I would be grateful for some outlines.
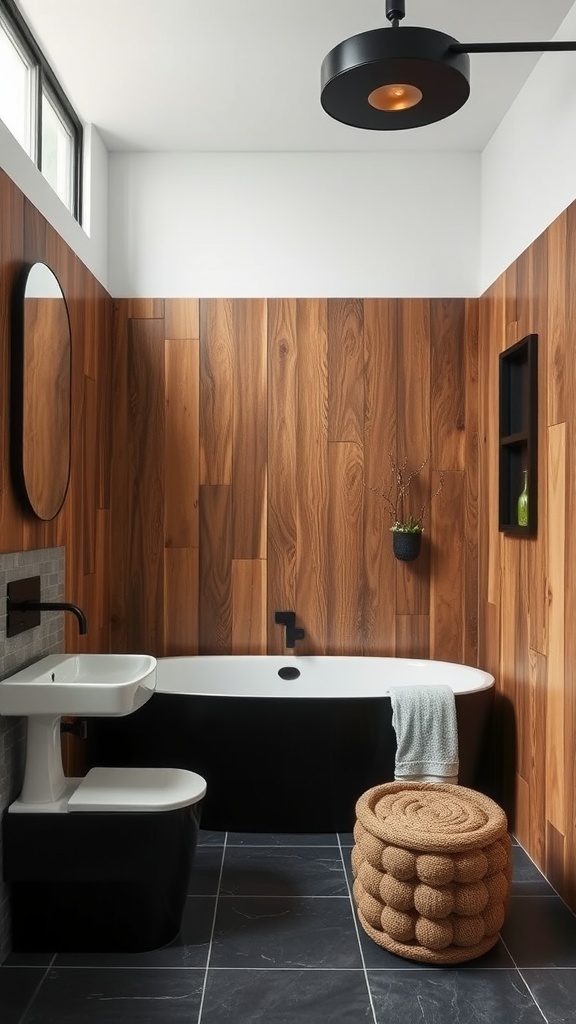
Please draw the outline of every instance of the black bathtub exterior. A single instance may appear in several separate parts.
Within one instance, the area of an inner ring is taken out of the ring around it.
[[[200,774],[208,781],[201,822],[203,828],[226,831],[314,833],[352,830],[355,819],[355,802],[365,790],[394,778],[395,743],[390,698],[277,698],[182,695],[156,692],[144,707],[124,718],[88,719],[89,766],[138,766],[187,768]],[[493,703],[493,688],[456,695],[460,764],[459,783],[478,789],[483,770],[487,732]]]

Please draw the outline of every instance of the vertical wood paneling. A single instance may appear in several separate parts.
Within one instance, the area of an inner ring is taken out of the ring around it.
[[[187,548],[198,547],[199,437],[199,353],[197,340],[190,338],[178,340],[168,340],[165,344],[165,390],[164,485],[164,543],[166,547]]]
[[[232,654],[232,525],[231,490],[229,486],[202,485],[200,489],[200,535],[202,540],[199,567],[201,599],[199,609],[199,654]]]
[[[478,665],[479,645],[479,578],[478,551],[479,525],[478,519],[479,491],[479,455],[480,451],[478,373],[478,341],[479,319],[478,302],[467,300],[465,310],[465,339],[466,343],[465,398],[464,485],[465,516],[464,525],[464,642],[463,661],[469,665]]]
[[[576,610],[576,549],[569,526],[576,516],[575,427],[576,393],[576,351],[570,341],[576,326],[576,208],[574,204],[538,238],[480,300],[480,357],[479,390],[482,430],[479,521],[479,590],[481,615],[480,657],[500,665],[497,682],[514,722],[517,774],[507,752],[512,747],[510,731],[500,736],[501,772],[498,789],[512,814],[513,826],[530,854],[572,906],[576,908],[576,835],[573,825],[576,812],[574,759],[576,746],[576,637],[573,623]],[[527,333],[538,333],[538,536],[528,541],[500,537],[495,523],[484,515],[486,483],[494,471],[498,440],[489,414],[498,399],[497,379],[488,371],[499,350],[498,314],[494,298],[506,317],[505,342],[511,344]],[[498,608],[499,630],[490,621],[487,597]],[[497,593],[495,583],[503,564],[502,594]]]
[[[364,300],[365,397],[364,444],[363,455],[365,482],[364,513],[363,620],[365,654],[393,656],[395,649],[395,563],[389,531],[390,518],[378,491],[387,489],[390,469],[387,452],[396,451],[396,416],[395,393],[386,383],[397,380],[397,302],[393,300]]]
[[[549,473],[549,489],[548,528],[550,605],[549,610],[549,638],[547,703],[546,712],[547,734],[546,784],[547,798],[547,816],[550,823],[563,835],[566,830],[566,816],[564,784],[565,757],[564,752],[564,693],[565,665],[564,661],[565,573],[565,424],[552,425],[548,430]]]
[[[270,653],[282,653],[284,649],[283,631],[274,621],[274,611],[295,609],[296,592],[297,520],[297,473],[298,469],[297,436],[298,402],[296,313],[296,300],[270,300],[268,314],[268,386],[269,394],[268,427],[268,505],[267,558],[268,628],[268,649]]]
[[[166,656],[191,655],[198,655],[199,609],[198,604],[199,582],[199,548],[186,548],[166,548],[164,552],[164,645],[162,653]]]
[[[165,411],[164,406],[164,324],[160,319],[131,319],[128,340],[128,462],[129,484],[133,497],[133,510],[128,552],[129,572],[129,600],[134,609],[132,622],[136,629],[130,639],[133,644],[141,643],[144,651],[156,652],[163,649],[163,613],[164,535],[162,528],[164,512],[164,475],[163,471]]]
[[[465,625],[464,606],[465,584],[464,575],[466,564],[464,556],[465,518],[465,485],[463,472],[449,472],[444,475],[444,487],[431,506],[431,531],[433,539],[431,561],[430,598],[430,657],[442,660],[462,662],[464,657],[464,633]],[[432,479],[433,492],[439,485],[439,474],[433,472]],[[444,525],[450,523],[449,529]]]
[[[328,536],[332,554],[328,561],[328,639],[330,651],[336,654],[361,655],[363,650],[362,595],[363,584],[362,577],[363,554],[362,535],[363,503],[363,466],[361,445],[355,443],[331,442],[328,447],[328,477],[329,483]]]
[[[200,356],[200,482],[208,484],[230,484],[232,476],[232,444],[234,401],[233,325],[232,300],[207,300],[200,301],[200,333],[201,337]]]
[[[232,481],[233,559],[258,559],[266,556],[266,517],[267,399],[267,328],[266,305],[264,300],[245,299],[234,300],[233,313],[234,375],[233,458]]]
[[[567,213],[565,212],[555,220],[546,233],[548,248],[547,255],[548,291],[549,299],[547,306],[547,365],[545,377],[547,385],[547,413],[546,422],[550,425],[566,421],[565,394],[566,335],[567,321],[567,276],[566,272],[567,240]]]
[[[133,495],[128,482],[128,443],[129,435],[128,402],[128,303],[116,301],[113,308],[114,345],[112,367],[113,400],[112,404],[113,430],[111,477],[111,544],[113,571],[110,582],[111,622],[111,645],[114,652],[130,652],[128,642],[128,619],[132,612],[129,596],[129,582],[128,561],[125,556],[128,547],[133,513]]]
[[[174,340],[199,339],[199,299],[165,299],[165,334],[167,339]]]
[[[430,497],[430,462],[424,463],[431,454],[430,413],[430,300],[412,300],[401,305],[399,312],[399,344],[396,406],[397,412],[397,448],[394,461],[401,465],[405,458],[410,471],[423,467],[412,483],[410,514],[417,516]],[[397,563],[396,595],[397,613],[402,614],[429,614],[429,599],[430,547],[426,542],[416,563]]]
[[[243,654],[262,655],[266,653],[267,624],[266,619],[266,563],[264,559],[241,560],[235,558],[232,562],[232,647],[235,654]]]
[[[398,614],[396,618],[396,657],[428,658],[430,654],[429,647],[429,620],[427,615],[408,615]]]
[[[329,414],[328,439],[334,441],[363,443],[364,383],[363,318],[363,302],[357,299],[328,299]]]
[[[328,371],[327,336],[327,305],[325,300],[301,300],[297,306],[298,366],[297,487],[298,516],[297,523],[298,545],[297,550],[296,611],[306,630],[306,640],[301,649],[321,653],[327,651],[327,628],[328,543],[327,528],[328,501]]]
[[[24,197],[9,178],[0,169],[0,297],[0,326],[2,342],[0,373],[0,407],[2,418],[2,433],[0,453],[0,544],[2,552],[19,551],[23,546],[23,513],[13,489],[10,474],[10,424],[9,420],[12,330],[11,311],[12,296],[22,269],[22,255],[24,231]]]
[[[94,463],[97,452],[97,386],[95,381],[83,375],[84,397],[82,413],[83,448],[82,485],[83,532],[82,538],[83,572],[89,574],[95,571],[97,553],[96,544],[96,515],[98,504],[98,475],[94,473]]]
[[[543,865],[545,857],[546,785],[545,775],[540,770],[546,759],[547,729],[547,686],[548,664],[547,659],[538,652],[530,650],[531,749],[531,763],[528,775],[529,807],[529,830],[523,842],[532,851],[532,855]]]
[[[267,651],[284,651],[284,633],[274,622],[274,610],[292,608],[307,634],[298,651],[426,655],[433,648],[438,657],[462,658],[477,651],[476,539],[475,506],[477,491],[477,334],[476,303],[435,299],[432,317],[428,300],[222,300],[200,300],[199,357],[195,364],[194,318],[195,300],[123,304],[127,328],[119,321],[119,343],[135,321],[131,314],[146,312],[164,336],[164,378],[158,384],[166,412],[155,441],[165,452],[162,465],[164,561],[163,629],[165,650],[184,645],[190,629],[173,621],[199,614],[198,650],[238,651],[260,644],[257,615],[266,615]],[[399,462],[407,456],[412,470],[428,460],[413,487],[416,515],[439,483],[442,462],[461,465],[443,501],[437,496],[427,514],[422,555],[413,564],[400,564],[393,557],[388,518],[382,496],[391,480],[388,452]],[[144,624],[135,612],[119,609],[116,616],[133,643]],[[114,478],[120,494],[132,459],[121,438],[115,452],[121,468]],[[128,521],[122,540],[134,548],[132,521],[138,518],[134,496],[125,495]],[[193,527],[195,487],[204,488],[199,526]],[[179,608],[165,588],[183,596],[189,570],[189,596]],[[252,573],[267,583],[265,598],[259,592]],[[470,350],[462,351],[464,327],[470,333]],[[119,377],[129,387],[121,358],[117,356]],[[199,573],[195,579],[193,553],[198,544]],[[330,441],[331,432],[357,440]],[[257,606],[238,597],[246,591]],[[469,471],[462,452],[471,452]],[[194,410],[196,380],[198,416]]]
[[[446,470],[464,470],[464,461],[466,396],[467,398],[466,380],[465,305],[465,301],[445,300],[437,299],[430,302],[431,329],[430,380],[431,406],[431,446],[434,468]]]

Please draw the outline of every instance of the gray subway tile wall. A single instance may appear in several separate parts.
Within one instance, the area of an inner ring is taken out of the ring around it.
[[[43,613],[40,625],[15,637],[6,638],[6,587],[9,582],[31,576],[41,576],[41,600],[52,601],[63,600],[65,595],[65,548],[60,547],[0,554],[0,679],[5,677],[46,655],[64,651],[64,613]],[[25,724],[24,719],[0,716],[0,817],[4,810],[17,796],[22,783],[25,751]],[[0,829],[0,963],[10,950],[10,917],[7,887],[2,883],[2,838]]]

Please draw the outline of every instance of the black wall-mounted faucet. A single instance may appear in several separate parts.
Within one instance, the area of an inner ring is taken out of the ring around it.
[[[285,647],[290,648],[294,648],[297,640],[305,639],[305,630],[301,627],[296,627],[296,613],[293,611],[275,611],[275,622],[286,627]]]
[[[7,637],[14,636],[40,624],[40,612],[45,611],[66,611],[74,614],[78,621],[79,633],[83,635],[87,633],[87,623],[85,614],[77,605],[67,602],[46,602],[40,600],[40,577],[32,577],[27,579],[9,582],[7,586],[7,624],[6,633]]]

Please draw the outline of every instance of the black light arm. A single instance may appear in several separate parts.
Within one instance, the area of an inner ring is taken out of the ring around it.
[[[507,42],[485,43],[459,43],[451,44],[448,48],[451,53],[494,53],[507,52],[572,51],[576,50],[576,41],[550,41],[546,42]]]
[[[397,27],[399,21],[405,17],[405,0],[386,0],[386,18],[391,22],[393,27]]]

